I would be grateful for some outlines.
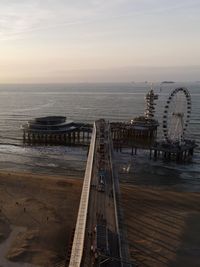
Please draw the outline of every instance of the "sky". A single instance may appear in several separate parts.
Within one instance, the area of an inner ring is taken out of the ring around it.
[[[80,82],[116,82],[173,80],[182,81],[191,81],[200,80],[200,0],[19,0],[0,0],[0,83],[35,83]]]

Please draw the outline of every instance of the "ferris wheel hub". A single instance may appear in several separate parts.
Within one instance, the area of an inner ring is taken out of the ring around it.
[[[182,118],[184,117],[184,113],[177,112],[173,112],[172,115],[175,116]]]

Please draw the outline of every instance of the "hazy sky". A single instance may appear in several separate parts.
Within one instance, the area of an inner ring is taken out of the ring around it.
[[[183,80],[200,80],[200,0],[0,0],[0,82],[77,82],[149,80],[153,81],[166,79]]]

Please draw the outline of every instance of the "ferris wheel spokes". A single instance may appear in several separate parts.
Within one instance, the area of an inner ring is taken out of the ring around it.
[[[191,97],[189,91],[185,88],[175,88],[177,89],[173,90],[168,99],[165,106],[163,117],[163,129],[164,137],[167,142],[174,143],[178,142],[180,143],[184,140],[184,136],[187,129],[187,127],[189,123],[191,111]]]

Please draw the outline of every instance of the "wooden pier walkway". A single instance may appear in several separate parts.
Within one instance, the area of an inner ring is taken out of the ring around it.
[[[110,128],[110,124],[103,120],[99,120],[94,123],[87,163],[78,214],[74,237],[69,267],[87,267],[91,266],[114,267],[128,267],[133,266],[129,261],[128,256],[129,258],[128,246],[124,239],[122,230],[123,224],[121,217],[119,198],[119,189],[118,178],[114,169],[112,141]]]

